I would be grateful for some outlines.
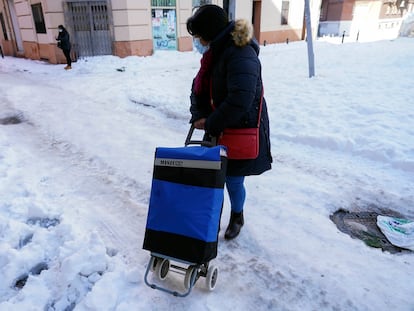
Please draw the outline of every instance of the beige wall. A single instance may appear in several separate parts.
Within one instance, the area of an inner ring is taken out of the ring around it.
[[[252,12],[253,0],[245,0],[243,1],[236,1],[235,14],[235,19],[246,19],[250,21],[252,20]]]
[[[282,1],[270,0],[263,0],[262,4],[261,31],[269,31],[295,29],[301,29],[303,25],[304,5],[304,1],[290,1],[289,8],[289,14],[288,19],[289,25],[281,25],[281,15]]]
[[[36,42],[44,44],[51,43],[55,43],[54,35],[57,35],[57,26],[64,23],[62,0],[39,0],[35,1],[21,0],[15,0],[15,9],[23,41]],[[43,11],[47,33],[45,34],[37,34],[35,30],[34,22],[31,9],[31,5],[41,3]]]
[[[152,34],[151,29],[151,14],[150,1],[122,0],[111,0],[112,7],[112,11],[114,31],[114,41],[128,41],[147,40],[151,39]]]
[[[31,11],[31,9],[28,2],[26,1],[15,1],[15,8],[17,16],[18,23],[21,31],[20,31],[22,39],[25,43],[25,41],[31,42],[35,42],[35,35],[33,27],[33,21]]]
[[[56,46],[57,26],[65,23],[63,11],[63,0],[14,0],[18,23],[25,50],[26,56],[32,58],[38,57],[48,59],[52,62],[62,62],[61,51]],[[122,57],[130,55],[151,55],[153,51],[152,35],[151,0],[109,0],[113,25],[114,54]],[[304,1],[290,0],[289,17],[289,25],[280,25],[282,0],[261,0],[260,39],[262,44],[265,39],[269,43],[281,42],[287,39],[294,40],[300,40],[303,26]],[[176,9],[177,19],[177,36],[178,50],[183,51],[192,50],[192,39],[186,28],[186,22],[192,13],[192,0],[178,0]],[[30,4],[41,3],[43,10],[47,32],[46,34],[36,34]],[[235,19],[242,18],[252,20],[253,0],[240,0],[235,2]],[[318,22],[320,0],[310,0],[312,11],[312,24],[317,26]],[[222,6],[224,0],[213,0],[212,3]],[[9,0],[0,0],[2,3]]]
[[[117,51],[117,55],[123,55],[129,51],[137,53],[139,51],[140,54],[132,54],[135,55],[146,55],[151,54],[149,41],[152,41],[152,31],[151,8],[150,1],[124,0],[112,0],[112,9],[114,28],[114,39]],[[191,40],[186,28],[186,22],[192,13],[192,0],[180,0],[176,11],[177,17],[177,26],[178,50],[183,51],[192,50]],[[126,42],[136,42],[130,44]],[[141,44],[137,42],[142,41]]]
[[[320,8],[322,3],[322,0],[310,0],[311,20],[312,29],[313,37],[316,38],[319,25],[320,12]]]
[[[354,14],[351,26],[350,37],[351,40],[356,40],[357,35],[359,41],[371,41],[383,39],[393,39],[398,36],[401,25],[402,18],[399,17],[386,19],[380,18],[380,14],[382,6],[382,1],[355,1]]]
[[[264,0],[262,1],[261,18],[261,23],[260,28],[262,32],[274,31],[281,27],[280,24],[281,16],[280,9],[280,5],[277,4],[276,1],[270,0]]]
[[[288,25],[281,25],[281,18],[282,0],[262,0],[261,21],[260,29],[262,34],[261,37],[261,44],[265,40],[269,43],[282,42],[287,40],[285,39],[294,40],[301,40],[304,26],[304,1],[290,1],[289,6]],[[316,38],[319,21],[319,11],[321,0],[310,0],[311,19],[312,29],[312,36]]]
[[[57,29],[59,24],[65,25],[63,10],[63,5],[62,0],[42,0],[42,6],[44,13],[45,20],[47,31],[50,36],[49,38],[50,42],[55,43],[54,37],[58,35],[58,31]]]
[[[178,49],[182,51],[190,50],[192,49],[192,45],[191,40],[187,40],[191,37],[187,31],[186,22],[191,15],[192,15],[192,1],[190,0],[181,0],[179,1],[179,6],[177,9],[177,37],[179,38],[178,43]],[[190,46],[186,43],[189,42]],[[187,39],[183,39],[186,38],[187,36]]]
[[[32,59],[46,59],[53,63],[64,63],[65,61],[61,50],[56,47],[57,26],[60,24],[64,24],[64,20],[62,0],[14,0],[14,4],[18,25],[20,29],[15,29],[15,31],[19,31],[23,44],[24,52],[23,56]],[[46,27],[46,34],[40,34],[36,33],[32,12],[31,5],[41,3]],[[7,45],[13,49],[14,43],[10,40]],[[14,56],[15,51],[8,51]],[[3,0],[7,2],[9,0]]]

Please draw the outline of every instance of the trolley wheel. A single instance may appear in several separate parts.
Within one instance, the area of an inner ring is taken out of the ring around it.
[[[189,266],[186,271],[185,277],[184,280],[184,285],[187,290],[191,288],[195,284],[198,271],[196,270],[198,270],[196,266]]]
[[[206,277],[206,282],[207,288],[209,291],[213,291],[215,289],[218,276],[218,267],[213,265],[209,267],[208,270]]]
[[[163,280],[165,279],[169,271],[170,267],[170,263],[168,259],[164,259],[158,258],[156,260],[155,270],[156,276],[159,278],[157,279]]]

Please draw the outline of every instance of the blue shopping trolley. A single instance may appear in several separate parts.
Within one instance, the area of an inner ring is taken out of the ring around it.
[[[155,152],[154,167],[150,198],[143,248],[151,252],[151,256],[145,275],[145,283],[152,288],[161,290],[176,296],[184,297],[188,295],[199,278],[205,276],[207,288],[211,290],[215,289],[218,273],[218,267],[209,263],[217,256],[218,233],[223,202],[227,160],[225,147],[206,141],[191,140],[194,128],[190,128],[184,147],[170,148],[158,147]],[[184,275],[184,291],[173,290],[161,285],[159,281],[164,281],[170,271]],[[150,271],[154,273],[158,284],[149,281],[148,276]]]

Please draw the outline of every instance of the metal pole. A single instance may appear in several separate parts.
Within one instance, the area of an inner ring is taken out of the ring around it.
[[[315,75],[314,60],[313,46],[312,37],[311,20],[309,0],[305,0],[305,16],[306,22],[307,40],[308,56],[309,72],[309,76],[310,78],[314,76]]]

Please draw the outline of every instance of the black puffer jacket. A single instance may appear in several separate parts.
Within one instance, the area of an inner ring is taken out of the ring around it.
[[[56,40],[58,41],[58,47],[62,49],[63,50],[69,50],[71,49],[70,38],[69,34],[65,28],[64,27],[60,33],[59,31],[59,34]]]
[[[197,96],[192,91],[191,98],[191,123],[202,118],[206,118],[205,129],[210,135],[217,136],[226,128],[247,128],[257,126],[258,114],[262,91],[261,65],[258,58],[259,46],[253,38],[251,24],[245,20],[238,20],[233,22],[210,43],[213,54],[212,85],[211,94],[216,110],[212,110],[210,102],[210,95]],[[227,175],[238,176],[258,175],[271,168],[272,158],[270,149],[269,124],[266,102],[263,97],[260,125],[260,149],[258,158],[251,160],[229,160],[228,165]]]

